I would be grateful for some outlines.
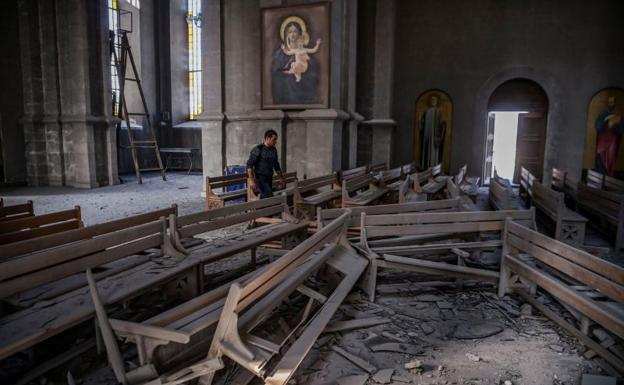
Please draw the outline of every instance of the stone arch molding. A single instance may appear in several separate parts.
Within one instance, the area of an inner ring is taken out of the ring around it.
[[[555,143],[559,143],[558,131],[553,128],[561,125],[565,117],[559,102],[563,97],[563,92],[559,83],[552,74],[530,67],[508,67],[490,77],[480,86],[475,99],[474,138],[473,148],[480,149],[480,163],[477,168],[482,170],[485,158],[485,148],[488,106],[489,99],[492,94],[499,86],[508,81],[521,78],[533,81],[542,87],[548,99],[548,112],[543,174],[545,183],[550,184],[551,171],[559,154]]]

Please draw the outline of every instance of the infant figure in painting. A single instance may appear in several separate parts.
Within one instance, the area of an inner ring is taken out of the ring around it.
[[[287,47],[282,43],[281,47],[284,53],[289,56],[294,56],[295,60],[290,63],[290,68],[283,73],[291,74],[295,76],[297,82],[300,82],[303,73],[305,73],[308,69],[308,62],[310,58],[308,54],[313,54],[317,52],[321,43],[321,39],[317,39],[316,44],[313,48],[306,48],[304,45],[304,40],[302,36],[297,37],[295,48]]]

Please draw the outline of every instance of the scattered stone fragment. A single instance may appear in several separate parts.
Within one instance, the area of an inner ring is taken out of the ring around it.
[[[353,375],[340,378],[336,380],[337,384],[340,385],[364,385],[368,379],[368,375],[362,374],[364,375]]]
[[[418,301],[425,302],[434,302],[443,301],[444,299],[445,298],[436,295],[428,294],[421,294],[423,295],[419,295],[414,298]]]
[[[521,306],[520,313],[525,316],[530,316],[532,313],[532,306],[528,304],[524,304]]]
[[[384,331],[383,333],[382,331],[382,336],[396,341],[400,343],[405,342],[405,339],[395,335],[389,332]]]
[[[376,372],[373,376],[373,380],[378,383],[383,384],[387,384],[391,382],[391,379],[394,372],[394,368],[390,368],[386,369],[383,369]]]
[[[414,360],[404,364],[405,369],[407,369],[414,373],[422,373],[424,369],[422,362],[419,360]]]
[[[411,383],[411,379],[400,375],[396,375],[392,377],[392,380],[396,382],[409,383]]]
[[[427,323],[422,323],[420,326],[423,332],[428,335],[429,334],[433,333],[435,330],[434,328]]]
[[[503,331],[504,329],[501,325],[487,322],[471,324],[459,324],[453,335],[455,338],[462,339],[477,339],[489,337],[497,334]]]
[[[547,346],[554,351],[558,353],[559,353],[563,352],[564,348],[563,347],[559,345],[552,344]]]
[[[504,383],[504,385],[513,385],[512,381],[509,380],[505,380]]]
[[[451,309],[454,307],[453,304],[450,303],[445,301],[437,301],[436,304],[440,309]]]
[[[422,354],[422,350],[421,350],[416,347],[412,345],[399,343],[384,343],[376,345],[370,346],[371,350],[375,352],[391,352],[408,354],[413,355],[418,355]]]
[[[477,362],[478,362],[482,359],[480,357],[474,354],[470,353],[466,353],[466,357],[472,361]]]

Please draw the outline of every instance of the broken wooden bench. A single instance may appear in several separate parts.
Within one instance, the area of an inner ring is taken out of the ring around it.
[[[361,166],[345,170],[343,170],[338,173],[339,181],[341,183],[346,180],[356,177],[364,175],[368,173],[368,166],[364,165],[366,166]]]
[[[26,216],[19,218],[0,221],[0,245],[31,239],[47,235],[83,227],[80,208],[78,205],[71,209],[39,215]]]
[[[624,193],[624,181],[598,172],[594,170],[584,170],[585,176],[585,182],[587,186],[594,188],[612,192],[617,193]]]
[[[224,207],[227,201],[247,201],[248,197],[247,186],[247,173],[244,174],[236,174],[213,177],[207,176],[205,185],[206,189],[206,208],[208,209]],[[292,182],[292,178],[296,178],[296,173],[286,173],[284,177]],[[279,182],[279,179],[276,174],[273,178],[273,183],[276,188]],[[228,188],[234,186],[242,186],[242,188],[231,191],[227,191]]]
[[[0,221],[3,221],[17,219],[34,216],[33,202],[34,201],[30,200],[25,203],[17,204],[8,206],[4,205],[4,201],[0,198]]]
[[[390,189],[380,186],[376,178],[371,174],[365,174],[360,176],[359,176],[343,181],[341,188],[342,197],[341,204],[343,208],[358,206],[362,206],[371,205],[384,199],[386,195],[390,192]]]
[[[554,223],[554,238],[561,241],[577,247],[582,247],[584,243],[587,219],[578,213],[567,208],[565,204],[565,197],[563,192],[558,192],[544,186],[539,181],[534,181],[532,187],[533,192],[532,197],[531,204],[538,209],[538,213],[541,213],[540,217],[545,217],[547,224]]]
[[[452,277],[460,279],[474,279],[494,283],[498,282],[498,272],[464,266],[464,258],[471,256],[466,250],[480,251],[500,249],[502,245],[500,238],[506,218],[513,218],[534,228],[534,209],[527,210],[424,213],[419,213],[384,215],[371,215],[361,214],[360,248],[364,250],[370,261],[369,265],[363,279],[363,286],[371,301],[374,301],[378,268],[386,268]],[[426,255],[434,255],[455,253],[458,265],[453,265],[442,262],[423,259]],[[404,237],[411,237],[410,241],[401,240],[394,244],[389,242],[382,245],[374,244],[375,239],[399,239]],[[481,234],[494,232],[497,239],[481,240]],[[440,243],[439,240],[447,240],[447,243]],[[460,241],[453,240],[457,238],[464,238]],[[423,244],[432,241],[436,242],[431,244]],[[418,255],[422,258],[413,258]]]
[[[222,356],[226,356],[257,376],[262,377],[268,384],[284,384],[289,380],[354,284],[365,267],[367,261],[355,253],[343,239],[348,212],[343,215],[272,263],[229,284],[202,295],[141,323],[118,320],[108,320],[102,308],[98,315],[100,322],[108,322],[118,335],[129,337],[137,344],[141,365],[156,368],[155,373],[164,371],[173,364],[182,364],[186,367],[186,380],[205,375],[201,383],[210,383],[215,369],[206,371],[207,363],[219,363],[218,368],[223,366]],[[274,314],[275,310],[289,297],[295,301],[297,297],[303,299],[304,306],[300,316],[290,320],[291,326]],[[325,276],[329,282],[335,281],[334,289],[323,287],[308,287],[305,280],[323,268]],[[188,361],[172,358],[172,351],[179,356],[202,350],[207,357],[198,364],[188,365]],[[170,376],[160,375],[162,384],[176,379]],[[280,360],[269,369],[268,361],[281,355]],[[276,340],[275,334],[283,333],[287,326],[286,336]],[[275,333],[275,325],[280,325],[282,331]],[[106,343],[116,344],[114,340]]]
[[[84,275],[78,273],[87,268],[97,268],[97,278],[111,303],[134,297],[148,289],[186,275],[197,263],[190,260],[180,261],[182,255],[172,247],[167,230],[167,221],[163,216],[175,212],[175,207],[127,218],[2,246],[0,250],[8,256],[0,262],[0,295],[3,301],[22,309],[3,316],[0,320],[0,358],[4,358],[36,344],[89,319],[92,315],[92,308],[85,306],[86,296]],[[199,288],[193,286],[190,290],[196,293]]]
[[[384,170],[378,173],[377,177],[379,186],[389,189],[387,203],[398,203],[399,199],[399,195],[402,187],[405,183],[404,181],[406,177],[403,173],[403,166],[388,170]]]
[[[295,181],[293,197],[294,215],[298,218],[303,218],[311,220],[315,218],[317,208],[323,208],[329,206],[333,202],[341,198],[342,196],[336,173],[313,178]]]
[[[488,199],[491,208],[495,210],[510,210],[518,208],[513,199],[514,194],[509,181],[500,177],[496,175],[490,179]]]
[[[600,325],[620,338],[624,338],[624,268],[534,231],[512,220],[506,220],[503,236],[503,256],[501,262],[499,289],[499,297],[511,292],[518,292],[523,299],[534,305],[540,303],[534,299],[538,287],[584,316]],[[622,359],[612,360],[612,355],[604,349],[599,349],[605,359],[621,368]],[[574,326],[568,325],[567,330],[578,331]],[[553,312],[545,311],[550,318]],[[583,334],[579,331],[575,335]]]
[[[453,178],[448,178],[445,192],[447,199],[459,199],[460,203],[461,211],[478,211],[477,207],[471,198],[458,187],[453,180]]]
[[[379,162],[381,163],[373,164],[369,165],[367,168],[367,172],[374,173],[378,173],[382,171],[390,169],[389,168],[389,163],[387,162]]]
[[[396,214],[420,212],[438,212],[459,211],[459,199],[449,199],[443,200],[419,202],[413,202],[398,204],[379,205],[356,207],[349,207],[350,214],[347,226],[349,235],[360,235],[360,230],[361,214],[365,213],[368,215],[391,214]],[[342,215],[346,210],[342,208],[318,210],[317,213],[318,227],[321,228],[330,222]]]
[[[571,207],[574,207],[577,212],[578,191],[579,179],[573,177],[567,172],[553,167],[552,172],[551,188],[556,191],[563,192],[566,199],[566,203]]]

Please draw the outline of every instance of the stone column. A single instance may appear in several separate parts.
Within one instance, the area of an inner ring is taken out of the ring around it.
[[[202,129],[202,155],[203,177],[221,175],[225,166],[224,151],[224,130],[223,97],[222,90],[223,84],[222,61],[223,63],[222,49],[221,0],[202,0],[202,77],[203,81],[202,88],[204,109],[202,114],[196,119],[200,122]],[[205,186],[203,182],[202,196],[205,196]]]
[[[367,31],[362,37],[363,43],[370,47],[366,54],[362,53],[359,57],[363,63],[364,72],[359,80],[362,87],[360,91],[368,96],[359,99],[358,107],[364,112],[365,119],[361,124],[361,128],[371,132],[372,136],[371,148],[361,152],[368,155],[371,163],[387,162],[392,163],[392,150],[396,123],[392,116],[392,97],[394,45],[395,0],[368,0],[363,5],[363,16],[366,21],[370,21],[371,25],[365,24],[361,27]]]

